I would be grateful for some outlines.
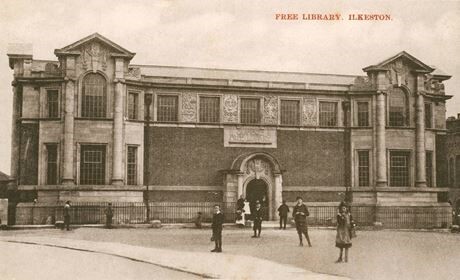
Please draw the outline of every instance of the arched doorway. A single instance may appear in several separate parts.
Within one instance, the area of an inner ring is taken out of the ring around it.
[[[260,179],[252,179],[248,184],[246,188],[246,194],[245,196],[248,201],[250,206],[251,212],[252,213],[255,208],[256,202],[256,200],[260,202],[263,209],[265,209],[264,214],[264,219],[268,221],[268,212],[266,211],[269,207],[268,200],[269,195],[268,194],[268,188],[267,184],[264,180]]]

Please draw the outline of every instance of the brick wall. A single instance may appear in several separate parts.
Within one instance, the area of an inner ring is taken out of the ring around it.
[[[151,127],[150,137],[151,141],[149,156],[150,156],[151,185],[180,185],[195,186],[223,185],[223,178],[219,170],[229,169],[234,159],[241,154],[245,153],[262,151],[272,154],[279,162],[282,169],[287,170],[283,175],[283,185],[302,186],[344,186],[344,132],[324,132],[285,130],[278,130],[277,142],[279,147],[275,149],[251,148],[223,148],[223,128],[185,128]]]

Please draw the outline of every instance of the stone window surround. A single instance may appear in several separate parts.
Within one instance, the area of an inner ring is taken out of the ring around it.
[[[259,118],[258,123],[248,124],[251,125],[259,125],[263,124],[264,99],[263,96],[253,95],[238,95],[238,124],[241,124],[241,99],[259,99]]]
[[[278,114],[278,125],[284,126],[285,125],[281,123],[281,113],[282,115],[281,105],[282,101],[297,101],[299,102],[298,115],[298,122],[299,122],[297,126],[301,126],[302,124],[302,113],[303,103],[303,99],[302,97],[286,96],[278,96],[278,109],[279,107]],[[286,126],[292,126],[294,125],[290,125],[286,124]]]
[[[217,93],[212,93],[208,94],[202,93],[197,93],[197,106],[196,110],[197,110],[196,114],[197,118],[196,122],[199,123],[200,123],[200,98],[203,97],[218,97],[219,99],[219,121],[215,124],[219,124],[222,123],[223,117],[223,95],[225,94]]]
[[[431,119],[428,121],[430,121],[430,125],[429,127],[425,125],[425,130],[426,129],[433,129],[435,127],[434,124],[434,116],[435,116],[434,112],[434,107],[432,102],[428,101],[425,100],[424,105],[424,110],[426,110],[426,105],[427,107],[428,103],[430,108],[431,114],[430,113]],[[426,112],[424,112],[424,117],[426,118]],[[426,124],[426,119],[425,120],[425,124]]]
[[[385,102],[386,106],[385,110],[386,116],[386,126],[390,128],[407,128],[412,126],[411,117],[415,112],[413,112],[412,113],[410,103],[411,105],[411,96],[412,96],[411,92],[407,87],[403,86],[399,87],[395,86],[392,89],[401,89],[405,96],[405,102],[404,107],[405,111],[404,124],[401,126],[391,126],[390,123],[390,101],[391,97],[390,96],[392,92],[391,90],[386,95]]]
[[[343,117],[342,104],[342,100],[337,98],[328,98],[322,97],[316,99],[317,105],[318,126],[319,127],[330,127],[334,128],[339,127],[343,127]],[[336,103],[336,125],[334,126],[321,126],[320,121],[320,103],[322,103],[323,102]]]
[[[140,145],[138,144],[126,144],[125,147],[125,171],[125,181],[127,186],[128,184],[128,151],[129,147],[135,147],[136,149],[136,184],[134,185],[139,185],[139,182],[141,182],[142,170],[139,170],[140,163],[139,150]]]
[[[181,92],[180,92],[158,91],[153,93],[153,115],[151,112],[151,117],[152,121],[158,122],[158,96],[177,96],[177,121],[173,121],[173,123],[176,122],[181,122],[182,120],[180,112],[182,107],[182,103]],[[167,123],[171,123],[169,122],[164,122]]]
[[[353,161],[354,171],[354,178],[353,187],[362,188],[364,188],[369,187],[373,185],[373,175],[374,177],[373,173],[374,163],[372,149],[371,147],[367,148],[359,148],[355,149]],[[364,151],[368,152],[368,173],[369,181],[367,186],[359,186],[359,152],[363,152]]]
[[[94,118],[82,117],[82,113],[83,87],[83,81],[86,75],[94,73],[93,71],[87,71],[82,73],[75,84],[77,95],[74,102],[76,107],[75,119],[76,118],[93,119],[97,120],[112,119],[113,117],[113,112],[114,108],[113,104],[114,100],[115,90],[116,83],[112,83],[111,81],[105,73],[101,71],[96,71],[95,73],[99,74],[105,79],[106,83],[105,89],[106,91],[106,114],[105,118]]]
[[[373,103],[371,99],[369,98],[354,98],[352,102],[352,109],[351,107],[352,113],[352,121],[351,125],[352,127],[371,128],[373,125],[372,118],[373,120]],[[358,107],[358,103],[360,103],[361,102],[367,102],[368,104],[368,126],[359,126],[358,123],[358,114],[359,112]]]
[[[39,109],[41,117],[49,119],[48,114],[48,101],[47,97],[48,91],[52,90],[56,90],[58,93],[58,113],[56,118],[50,118],[53,119],[61,118],[62,109],[62,101],[63,97],[61,93],[61,87],[58,85],[54,85],[52,86],[48,86],[40,87],[39,91],[40,95],[41,102],[40,103],[40,109]]]
[[[392,188],[397,187],[407,188],[408,187],[414,187],[415,177],[415,155],[413,150],[411,149],[387,149],[387,169],[388,187]],[[408,185],[406,186],[391,186],[391,162],[390,164],[391,159],[390,156],[391,152],[406,152],[409,154],[408,175]]]
[[[140,120],[144,118],[143,109],[144,104],[143,103],[144,98],[144,94],[141,90],[133,89],[127,89],[125,99],[126,97],[125,108],[125,112],[124,117],[125,115],[126,120]],[[138,94],[137,95],[137,108],[136,117],[133,119],[129,118],[129,97],[130,93]]]
[[[61,163],[62,159],[61,155],[62,151],[62,147],[58,141],[54,142],[49,141],[51,142],[45,142],[41,143],[39,153],[41,160],[39,161],[39,165],[38,182],[40,182],[40,184],[47,185],[48,163],[48,161],[47,156],[48,158],[47,147],[49,145],[57,145],[57,184],[60,184],[61,176],[61,166],[62,168]]]
[[[111,176],[111,159],[113,156],[111,151],[112,149],[112,145],[108,143],[104,143],[98,142],[95,143],[91,142],[77,142],[76,145],[77,146],[75,152],[76,150],[77,155],[74,164],[74,169],[76,170],[75,175],[75,181],[76,185],[81,185],[80,183],[81,169],[80,171],[81,155],[81,146],[88,145],[96,145],[105,146],[105,180],[104,185],[108,185],[110,184]]]

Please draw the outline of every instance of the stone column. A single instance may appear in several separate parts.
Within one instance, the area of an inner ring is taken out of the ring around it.
[[[387,187],[386,158],[386,154],[385,131],[385,97],[384,92],[378,92],[376,103],[376,125],[375,123],[376,131],[376,152],[377,156],[376,167],[377,175],[376,179],[377,187]]]
[[[424,101],[424,96],[419,93],[416,100],[416,138],[416,153],[415,157],[416,165],[416,172],[415,187],[426,187],[426,161],[425,140],[425,136]]]
[[[273,216],[274,220],[279,220],[279,215],[277,214],[277,210],[280,205],[281,205],[282,201],[282,175],[280,174],[275,174],[274,181],[275,185],[274,190],[274,199],[273,212],[274,212]]]
[[[63,169],[62,184],[74,184],[74,163],[73,159],[74,153],[74,106],[75,84],[74,80],[70,79],[66,77],[65,92],[64,120],[64,152]]]
[[[237,193],[238,199],[242,194],[246,199],[246,194],[242,192],[245,190],[243,190],[243,186],[244,182],[243,181],[244,177],[243,179],[244,174],[240,174],[236,175],[238,176],[238,195]]]
[[[17,123],[20,113],[18,109],[20,101],[18,97],[18,85],[13,83],[13,105],[12,120],[11,143],[11,157],[10,174],[11,178],[17,182],[18,176],[19,149],[19,139],[18,135],[19,131],[18,123]]]
[[[124,87],[123,83],[124,75],[124,62],[123,58],[116,57],[115,60],[115,89],[113,121],[114,124],[113,129],[113,155],[112,162],[113,166],[112,175],[112,185],[122,185],[124,180],[123,163],[123,105]]]
[[[114,122],[113,131],[113,165],[112,180],[112,184],[117,185],[123,185],[123,168],[122,164],[123,154],[123,84],[118,80],[115,87],[115,93],[113,121]]]

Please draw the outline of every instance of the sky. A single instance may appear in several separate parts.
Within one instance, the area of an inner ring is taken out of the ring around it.
[[[144,1],[94,0],[90,1],[60,0],[0,0],[0,171],[10,174],[11,115],[12,107],[12,71],[9,67],[6,52],[9,43],[33,43],[33,59],[56,59],[53,53],[54,49],[61,48],[93,33],[97,32],[136,54],[131,63],[161,65],[284,71],[363,75],[362,68],[379,62],[404,50],[429,65],[434,65],[454,77],[445,82],[446,94],[455,96],[447,103],[447,116],[453,116],[460,112],[460,25],[460,1],[434,1],[320,0],[276,0],[208,1],[204,0],[180,1]],[[283,13],[306,14],[340,13],[345,19],[350,14],[390,14],[391,21],[308,21],[304,20],[288,21],[275,20],[275,15]]]

